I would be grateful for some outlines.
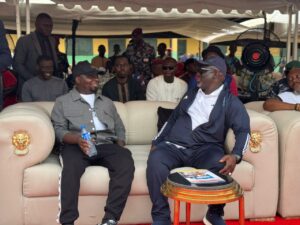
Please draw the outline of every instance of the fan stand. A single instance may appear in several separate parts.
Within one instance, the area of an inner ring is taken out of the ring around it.
[[[257,74],[258,73],[254,73],[254,77],[249,83],[249,88],[248,86],[250,93],[250,101],[258,101],[259,99],[259,88],[260,84],[259,77]],[[255,88],[252,88],[253,87]]]

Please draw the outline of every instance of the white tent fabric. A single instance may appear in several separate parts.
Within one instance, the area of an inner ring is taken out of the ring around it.
[[[268,23],[273,23],[274,25],[273,31],[280,40],[281,41],[287,41],[288,29],[288,23],[289,19],[287,14],[282,14],[277,11],[275,11],[271,14],[267,14],[266,17]],[[253,28],[263,28],[264,26],[264,19],[262,18],[257,18],[253,19],[250,19],[246,21],[240,23],[240,25],[247,27],[251,30]],[[236,33],[234,34],[229,34],[225,36],[219,38],[217,37],[215,38],[211,36],[209,38],[212,43],[233,40],[237,39],[240,34],[241,33]],[[247,35],[243,35],[242,39],[243,38],[261,39],[263,35],[256,32],[248,32]],[[292,17],[292,22],[294,25],[295,18],[295,14],[293,14]],[[295,26],[291,26],[291,32],[293,35]],[[299,26],[298,33],[300,33],[300,28]],[[298,13],[300,19],[300,10]]]
[[[230,18],[247,17],[247,18],[260,17],[262,14],[254,14],[248,10],[241,15],[236,11],[226,14],[219,10],[212,14],[205,10],[200,13],[195,13],[190,10],[184,13],[180,13],[175,9],[171,10],[168,14],[159,9],[154,12],[148,12],[145,8],[135,12],[128,8],[123,9],[123,11],[118,11],[113,7],[109,7],[104,11],[95,6],[88,9],[84,9],[80,6],[75,6],[70,9],[62,5],[34,5],[31,5],[31,31],[34,27],[34,19],[40,12],[46,12],[52,16],[54,20],[54,29],[53,33],[71,35],[72,20],[76,19],[80,21],[76,35],[123,35],[130,34],[133,29],[137,27],[142,27],[145,33],[162,32],[170,31],[197,39],[198,40],[203,40],[208,36],[212,34],[225,33],[235,33],[244,31],[247,27],[238,24],[224,19],[230,17]],[[4,3],[0,3],[0,8],[1,18],[5,23],[6,28],[11,29],[15,29],[15,9],[14,5]],[[22,30],[25,30],[25,4],[20,4],[22,23]]]
[[[244,13],[247,10],[251,10],[257,13],[263,10],[269,13],[273,12],[274,10],[278,10],[284,13],[286,12],[287,8],[293,5],[296,7],[300,8],[300,4],[299,0],[213,0],[215,1],[209,0],[169,0],[164,1],[158,0],[115,0],[100,0],[102,1],[90,0],[81,1],[79,0],[54,0],[54,2],[63,4],[70,9],[76,5],[81,5],[85,9],[89,9],[93,4],[101,8],[99,9],[106,10],[110,6],[114,6],[118,11],[122,11],[126,7],[130,7],[132,10],[137,11],[142,7],[146,7],[149,11],[153,12],[158,8],[162,8],[165,12],[169,12],[172,8],[176,8],[180,12],[184,12],[188,9],[192,9],[196,12],[201,12],[201,10],[206,9],[213,13],[218,10],[222,10],[226,13],[230,13],[232,9],[237,9],[240,13]]]
[[[224,35],[233,35],[245,31],[247,27],[225,19],[226,18],[257,18],[262,17],[262,9],[269,13],[278,10],[285,14],[290,6],[295,9],[300,8],[300,0],[198,0],[168,0],[164,1],[158,0],[103,0],[99,1],[91,0],[51,0],[57,4],[47,5],[31,4],[31,31],[34,27],[33,22],[36,15],[42,12],[46,12],[52,16],[54,20],[54,33],[59,34],[71,34],[72,19],[81,21],[78,27],[77,35],[119,35],[130,34],[135,27],[142,27],[145,33],[160,32],[171,31],[177,33],[207,42],[217,37]],[[0,12],[1,18],[5,23],[6,27],[10,29],[15,29],[15,16],[16,12],[14,4],[15,0],[6,0],[6,3],[0,3]],[[25,4],[20,4],[22,24],[22,29],[25,30]]]

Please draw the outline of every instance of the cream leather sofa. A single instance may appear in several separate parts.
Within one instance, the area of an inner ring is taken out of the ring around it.
[[[61,169],[58,157],[50,153],[54,143],[54,132],[49,116],[54,103],[19,103],[7,108],[0,113],[0,177],[1,183],[0,190],[0,225],[55,225],[58,209],[58,179]],[[251,121],[252,138],[251,149],[247,151],[242,162],[236,167],[233,176],[241,185],[245,192],[245,209],[247,218],[272,218],[276,214],[278,195],[278,136],[276,126],[270,118],[262,114],[249,110]],[[119,103],[115,104],[126,128],[127,134],[127,146],[132,152],[135,163],[136,170],[131,192],[120,222],[122,224],[128,224],[151,223],[151,205],[146,184],[145,169],[151,141],[157,132],[157,107],[162,106],[168,108],[174,108],[174,104],[163,102],[156,102],[136,101],[138,102]],[[109,179],[107,170],[99,166],[88,167],[81,180],[81,186],[79,200],[80,217],[75,224],[86,225],[93,225],[100,221],[103,215],[103,210],[108,190],[108,183]],[[199,205],[192,205],[191,221],[201,221],[208,207]],[[235,202],[227,205],[225,209],[225,219],[238,219],[238,206]],[[228,132],[227,143],[230,149],[234,142],[233,132]],[[184,203],[182,204],[181,222],[185,217]]]
[[[271,112],[265,111],[263,108],[263,101],[258,101],[256,102],[250,102],[245,105],[247,109],[252,109],[263,113],[267,115],[274,120],[277,126],[279,137],[279,178],[280,183],[279,188],[279,194],[278,213],[283,217],[300,217],[300,175],[299,177],[300,165],[299,161],[300,159],[300,113],[295,111],[290,111],[286,110]]]

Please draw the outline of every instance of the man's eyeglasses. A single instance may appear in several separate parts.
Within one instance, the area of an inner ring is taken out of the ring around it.
[[[169,66],[163,66],[162,69],[165,70],[174,70],[175,67]]]
[[[214,72],[214,70],[219,70],[214,66],[205,66],[207,67],[202,67],[200,70],[200,75],[202,76],[206,76],[210,74],[213,74]]]

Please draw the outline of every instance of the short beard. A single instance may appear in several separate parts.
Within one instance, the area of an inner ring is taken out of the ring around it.
[[[98,90],[99,87],[95,87],[95,88],[89,90],[93,93],[96,94]]]

